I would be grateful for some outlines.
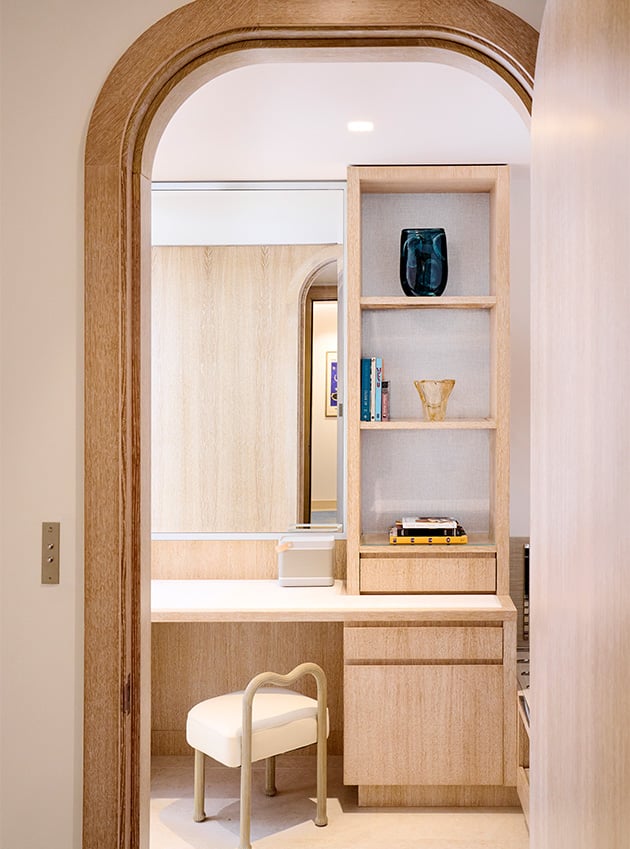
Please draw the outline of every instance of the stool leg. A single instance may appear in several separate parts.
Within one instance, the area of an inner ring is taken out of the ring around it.
[[[241,764],[240,823],[240,838],[239,849],[251,849],[250,835],[251,817],[251,773],[252,767],[249,755]]]
[[[275,755],[266,759],[266,775],[265,794],[268,796],[275,796],[277,792],[275,781],[276,768],[276,760]]]
[[[204,809],[205,795],[205,756],[203,752],[195,749],[194,752],[194,822],[201,822],[205,820],[206,816]]]
[[[315,826],[325,826],[328,824],[327,811],[327,734],[326,703],[324,695],[323,710],[322,709],[321,699],[318,708],[318,727],[317,750],[317,809],[315,821]]]

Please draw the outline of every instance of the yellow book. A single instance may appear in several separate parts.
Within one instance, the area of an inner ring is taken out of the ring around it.
[[[395,533],[390,532],[389,537],[389,543],[399,545],[441,545],[464,544],[468,543],[468,538],[467,534],[449,537],[441,536],[432,537],[428,536],[399,536]]]

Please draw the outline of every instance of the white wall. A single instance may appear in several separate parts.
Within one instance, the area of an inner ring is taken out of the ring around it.
[[[511,320],[510,349],[511,392],[510,415],[510,535],[515,536],[529,536],[530,492],[530,328],[530,168],[515,166],[510,171],[511,198],[510,211],[510,306]]]
[[[144,30],[178,4],[168,0],[60,0],[51,4],[40,0],[2,0],[2,42],[0,46],[2,91],[2,212],[1,231],[2,309],[1,344],[2,501],[0,507],[2,620],[1,645],[2,714],[0,763],[1,767],[2,849],[70,849],[81,845],[82,568],[83,264],[83,162],[85,133],[95,99],[115,61]],[[61,580],[59,586],[40,586],[41,522],[61,521]]]
[[[344,244],[344,193],[342,187],[317,190],[228,190],[224,191],[196,190],[162,190],[155,188],[152,193],[152,245],[161,245],[334,244]]]
[[[82,470],[83,152],[86,129],[95,99],[112,66],[132,42],[154,22],[182,4],[169,0],[59,0],[53,4],[34,0],[1,0],[1,152],[2,208],[0,257],[2,277],[1,336],[1,541],[1,753],[1,849],[78,849],[81,843],[82,554]],[[42,520],[62,522],[61,583],[54,587],[40,585],[40,531]],[[510,0],[509,7],[531,14],[532,0]]]

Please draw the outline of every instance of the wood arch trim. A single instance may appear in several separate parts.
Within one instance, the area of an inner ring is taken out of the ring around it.
[[[513,91],[530,112],[538,33],[515,15],[487,0],[312,0],[297,4],[289,0],[196,0],[157,22],[128,49],[111,72],[98,97],[88,131],[85,160],[85,603],[84,788],[83,849],[111,849],[145,846],[148,841],[141,799],[148,791],[148,765],[141,762],[151,718],[139,695],[149,679],[148,504],[148,417],[141,407],[149,376],[143,366],[149,359],[147,277],[150,266],[148,216],[151,162],[164,125],[177,106],[204,81],[232,66],[265,60],[271,50],[421,48],[440,50],[472,60]]]

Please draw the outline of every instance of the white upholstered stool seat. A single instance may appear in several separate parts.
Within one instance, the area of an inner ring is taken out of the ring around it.
[[[317,743],[317,825],[326,825],[326,740],[329,729],[325,675],[320,667],[313,663],[303,663],[286,675],[270,672],[258,674],[248,685],[246,690],[222,695],[200,702],[189,711],[186,728],[186,740],[195,751],[194,799],[194,818],[197,822],[204,820],[205,755],[231,767],[241,766],[241,833],[239,849],[250,849],[251,783],[251,764],[262,759],[267,761],[266,794],[275,795],[275,755]],[[286,685],[307,674],[313,675],[317,683],[317,700],[294,691],[277,686],[263,687],[264,684]]]
[[[252,762],[316,743],[317,739],[317,701],[294,691],[275,687],[258,689],[254,699],[252,709]],[[230,767],[241,766],[242,708],[244,690],[209,699],[198,704],[190,710],[187,720],[186,733],[187,742],[194,748]]]

